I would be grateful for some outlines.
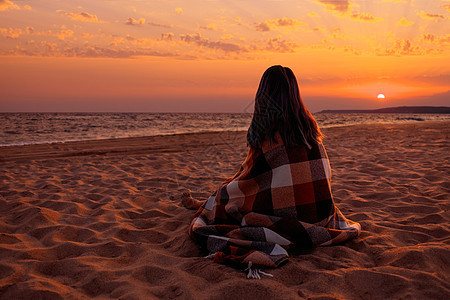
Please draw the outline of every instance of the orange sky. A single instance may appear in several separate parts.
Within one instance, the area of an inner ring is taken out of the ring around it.
[[[312,112],[324,109],[369,108],[405,105],[450,105],[450,0],[398,0],[336,0],[270,1],[266,0],[236,1],[232,0],[200,1],[140,1],[136,0],[122,1],[66,1],[44,0],[36,1],[0,0],[0,111],[174,111],[251,112],[251,104],[261,76],[267,67],[277,64],[291,67],[298,78],[303,99]],[[382,102],[375,97],[380,93],[386,94],[386,99]]]

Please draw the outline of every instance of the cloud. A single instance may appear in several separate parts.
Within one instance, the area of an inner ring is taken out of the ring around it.
[[[60,31],[54,31],[50,30],[46,31],[35,31],[35,28],[27,25],[23,31],[19,28],[16,29],[16,33],[25,34],[32,35],[30,36],[51,37],[55,37],[62,41],[64,41],[68,38],[70,37],[74,37],[74,40],[78,39],[75,37],[75,32],[71,30],[66,28],[66,26],[62,25]],[[85,38],[86,38],[86,34],[80,34],[80,37]]]
[[[28,10],[32,10],[32,7],[28,5],[24,5],[24,9]]]
[[[428,33],[422,35],[422,40],[426,42],[431,43],[442,46],[445,46],[446,44],[450,44],[450,34],[448,34],[444,36],[437,36],[433,34]]]
[[[120,44],[124,44],[125,39],[130,45],[136,46],[139,46],[140,49],[145,49],[141,47],[150,47],[154,44],[156,40],[147,38],[135,38],[129,35],[126,35],[124,39],[123,37],[118,37],[117,41],[119,42],[114,44],[115,45]]]
[[[318,3],[325,6],[328,9],[326,10],[341,12],[339,13],[344,13],[348,11],[350,6],[351,6],[348,0],[319,0],[315,3]]]
[[[226,34],[222,35],[221,39],[224,40],[229,40],[233,38],[233,35],[231,34]]]
[[[443,36],[439,38],[440,45],[441,44],[450,44],[450,34],[445,35],[447,36]]]
[[[271,30],[270,26],[267,22],[266,20],[265,22],[263,22],[257,25],[256,28],[257,31],[269,31]]]
[[[8,9],[21,9],[17,5],[12,2],[8,0],[0,0],[0,11],[4,11]]]
[[[352,19],[365,22],[377,22],[383,19],[381,18],[375,17],[368,13],[364,13],[355,11],[350,9],[353,5],[347,0],[319,0],[315,2],[322,5],[324,5],[327,9],[327,11],[331,11],[338,14],[338,16],[345,17],[349,17]]]
[[[411,41],[409,40],[396,40],[395,45],[389,48],[379,49],[377,49],[376,54],[379,56],[393,56],[408,55],[414,52],[415,48],[411,45]]]
[[[281,53],[291,53],[295,52],[294,48],[298,46],[294,43],[290,42],[288,42],[277,37],[278,38],[273,38],[269,39],[266,41],[266,45],[263,50],[274,52]]]
[[[95,46],[88,46],[86,47],[65,47],[64,49],[57,49],[54,51],[56,55],[59,55],[67,57],[98,57],[119,58],[129,58],[135,56],[141,55],[145,52],[131,49],[122,50],[124,49],[114,49]],[[59,52],[58,50],[63,50]]]
[[[435,38],[436,38],[435,35],[431,34],[423,34],[422,38],[423,38],[424,41],[433,42],[434,42]]]
[[[181,15],[183,13],[183,9],[179,7],[175,8],[175,11],[177,15]]]
[[[19,28],[0,28],[0,33],[5,37],[9,39],[16,39],[24,32]]]
[[[381,20],[381,18],[376,18],[374,17],[368,13],[362,13],[354,12],[349,16],[353,19],[360,20],[366,22],[377,22]]]
[[[167,33],[165,33],[161,34],[161,40],[166,41],[172,41],[174,37],[174,34],[171,32]]]
[[[101,23],[101,22],[96,15],[93,15],[85,12],[77,13],[68,12],[63,10],[57,10],[56,12],[67,16],[74,20],[79,21],[86,22]]]
[[[261,24],[256,25],[255,29],[258,31],[271,31],[279,27],[286,27],[303,26],[307,25],[307,24],[296,19],[288,18],[283,17],[285,18],[281,18],[270,20],[265,21],[260,23]]]
[[[279,37],[275,37],[277,38],[269,38],[265,40],[260,40],[256,41],[250,46],[250,50],[253,51],[266,51],[280,53],[291,53],[295,52],[295,48],[297,47],[297,44],[283,40]]]
[[[222,39],[215,40],[209,37],[205,37],[197,33],[180,35],[167,31],[157,39],[138,38],[128,35],[121,36],[115,35],[78,33],[73,28],[69,29],[63,26],[57,30],[35,31],[32,27],[16,28],[0,28],[0,39],[22,39],[24,43],[17,45],[0,49],[0,55],[13,56],[17,55],[47,57],[99,57],[122,58],[131,58],[141,56],[176,57],[183,59],[197,59],[201,57],[211,59],[219,58],[228,59],[237,58],[238,54],[247,53],[248,49],[238,43]],[[28,40],[23,40],[25,37],[30,37]]]
[[[280,19],[275,20],[275,23],[279,26],[293,26],[301,24],[305,24],[295,19],[282,18]]]
[[[125,23],[127,25],[141,25],[145,24],[146,20],[144,18],[140,18],[137,20],[131,17],[127,19]]]
[[[337,27],[332,29],[330,37],[334,39],[340,39],[344,40],[347,39],[347,36],[345,35],[340,27]]]
[[[106,48],[95,46],[91,46],[83,48],[75,48],[72,56],[85,57],[99,57],[122,58],[132,58],[138,56],[157,56],[159,57],[164,56],[164,57],[175,56],[170,53],[150,50],[121,49],[116,49]]]
[[[72,47],[65,45],[60,45],[45,41],[36,44],[34,48],[28,49],[17,47],[13,49],[5,51],[0,50],[0,54],[13,56],[16,55],[20,55],[44,57],[79,57],[90,58],[94,57],[117,58],[132,58],[138,56],[166,56],[164,57],[175,56],[170,53],[154,51],[155,50],[139,50],[127,48],[125,49],[118,49],[96,46]]]
[[[81,32],[80,37],[86,39],[91,39],[95,37],[95,35],[88,33],[82,33]]]
[[[445,9],[447,12],[450,12],[450,4],[445,4],[447,5],[441,5],[441,8]]]
[[[428,47],[423,47],[420,42],[420,40],[414,40],[405,39],[401,40],[395,40],[393,46],[386,48],[382,48],[376,49],[376,55],[383,56],[401,56],[408,55],[410,56],[415,55],[434,54],[442,52],[442,48],[436,47],[432,48]],[[421,39],[428,42],[433,43],[439,46],[445,44],[445,37],[438,38],[431,34],[424,34]],[[450,43],[450,35],[448,35],[448,40]]]
[[[349,46],[351,45],[347,45],[343,48],[344,52],[351,53],[354,55],[361,55],[362,53],[362,51],[354,48],[355,47]]]
[[[381,2],[386,3],[396,3],[407,4],[407,1],[405,0],[384,0]]]
[[[208,39],[203,37],[198,33],[196,34],[184,34],[180,35],[180,40],[187,43],[192,43],[197,45],[200,46],[208,48],[221,50],[225,52],[241,52],[246,50],[240,46],[236,44],[223,42],[221,41],[211,41]]]
[[[67,38],[73,36],[74,32],[71,30],[61,30],[61,31],[56,33],[56,35],[60,40],[64,41],[66,37]]]
[[[421,13],[418,13],[419,16],[424,19],[432,19],[436,20],[445,19],[447,18],[445,16],[441,14],[437,14],[427,13],[423,11],[419,12]]]
[[[158,23],[152,22],[146,22],[150,25],[156,27],[168,28],[172,28],[175,26],[171,25],[166,25]]]
[[[217,29],[216,24],[212,23],[209,24],[205,26],[200,26],[199,29],[209,30],[213,31],[217,31]]]
[[[395,24],[398,26],[405,26],[403,27],[411,26],[415,23],[411,21],[409,21],[404,17],[403,17]]]

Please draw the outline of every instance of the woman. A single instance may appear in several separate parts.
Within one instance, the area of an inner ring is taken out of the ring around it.
[[[213,254],[215,261],[241,267],[249,264],[272,267],[276,267],[285,262],[288,256],[286,249],[315,247],[336,244],[358,236],[360,232],[360,225],[345,218],[334,203],[330,188],[331,170],[326,152],[322,143],[322,134],[315,120],[304,104],[300,96],[297,81],[292,71],[288,68],[277,65],[267,69],[263,75],[256,95],[253,118],[247,134],[247,140],[249,149],[247,157],[236,174],[222,183],[218,190],[205,202],[195,200],[187,193],[182,194],[182,202],[186,207],[198,210],[191,224],[189,232],[192,238]]]

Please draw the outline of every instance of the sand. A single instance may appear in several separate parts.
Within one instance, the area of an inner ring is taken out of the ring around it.
[[[449,229],[450,187],[449,144],[450,122],[416,122],[411,124],[359,126],[324,129],[325,141],[333,171],[332,188],[336,203],[348,218],[361,223],[363,230],[360,238],[338,246],[317,248],[305,253],[293,253],[286,265],[269,271],[275,277],[249,281],[243,272],[204,258],[205,253],[187,236],[187,229],[195,212],[181,207],[178,197],[186,188],[197,198],[207,198],[222,180],[234,174],[246,155],[245,132],[225,132],[25,146],[0,147],[0,299],[77,299],[96,298],[145,299],[158,298],[215,299],[450,299],[450,264]]]

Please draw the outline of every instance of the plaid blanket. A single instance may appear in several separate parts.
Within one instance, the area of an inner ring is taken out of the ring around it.
[[[194,239],[214,255],[214,261],[238,267],[246,266],[250,262],[256,266],[276,267],[288,260],[287,250],[294,248],[307,248],[337,244],[358,236],[360,232],[360,225],[345,218],[334,203],[330,188],[331,170],[325,149],[322,144],[313,145],[311,150],[305,147],[285,147],[279,134],[275,143],[264,142],[261,149],[250,148],[247,157],[237,173],[222,184],[219,188],[198,210],[191,224],[189,232]]]

